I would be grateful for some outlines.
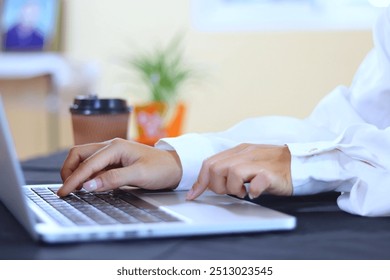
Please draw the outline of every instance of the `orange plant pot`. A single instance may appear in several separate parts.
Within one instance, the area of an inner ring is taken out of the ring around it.
[[[135,121],[137,128],[138,138],[137,136],[136,141],[148,145],[152,145],[160,139],[164,137],[174,137],[179,136],[182,132],[183,124],[186,111],[186,105],[180,102],[175,104],[175,108],[169,107],[168,104],[160,102],[153,102],[143,105],[137,105],[134,107]]]

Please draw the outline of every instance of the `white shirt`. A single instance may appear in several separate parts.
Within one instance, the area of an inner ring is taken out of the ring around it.
[[[190,189],[197,179],[202,163],[205,159],[217,153],[242,143],[277,144],[287,144],[292,155],[291,170],[294,195],[313,194],[333,190],[341,193],[337,201],[339,207],[345,211],[364,216],[390,216],[390,8],[387,8],[376,24],[373,31],[374,48],[367,56],[359,68],[350,87],[340,86],[335,89],[322,100],[307,119],[300,120],[294,118],[273,116],[247,119],[228,130],[222,132],[199,134],[188,134],[175,138],[166,138],[159,141],[155,146],[161,149],[176,150],[182,163],[183,173],[178,189]]]

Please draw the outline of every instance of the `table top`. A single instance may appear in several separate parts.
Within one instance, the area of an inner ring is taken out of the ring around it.
[[[0,259],[88,259],[187,259],[268,259],[272,260],[283,259],[296,259],[300,260],[321,259],[390,259],[390,218],[371,218],[355,216],[341,211],[336,205],[337,193],[325,193],[320,195],[291,197],[262,196],[254,202],[284,212],[297,217],[297,228],[291,231],[203,236],[175,238],[165,238],[112,241],[50,245],[33,241],[2,203],[0,203]],[[59,174],[60,167],[67,153],[63,151],[48,156],[40,157],[22,162],[23,169],[27,184],[56,183],[61,182]]]

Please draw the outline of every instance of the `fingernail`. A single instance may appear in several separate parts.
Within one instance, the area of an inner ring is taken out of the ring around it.
[[[95,191],[98,187],[98,183],[99,183],[97,179],[93,179],[89,181],[88,181],[83,184],[83,188],[87,191],[90,192]]]
[[[248,196],[250,200],[253,200],[254,198],[252,194],[248,192]]]
[[[193,198],[194,191],[195,190],[191,189],[187,192],[186,197],[187,198],[185,199],[190,200]]]

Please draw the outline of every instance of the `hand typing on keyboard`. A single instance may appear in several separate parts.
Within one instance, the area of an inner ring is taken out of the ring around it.
[[[127,185],[140,187],[146,189],[171,189],[177,186],[181,178],[182,168],[176,152],[161,150],[134,142],[121,139],[114,139],[109,141],[76,146],[71,149],[62,167],[61,174],[64,183],[57,193],[61,198],[76,190],[83,188],[88,191],[106,191]]]

